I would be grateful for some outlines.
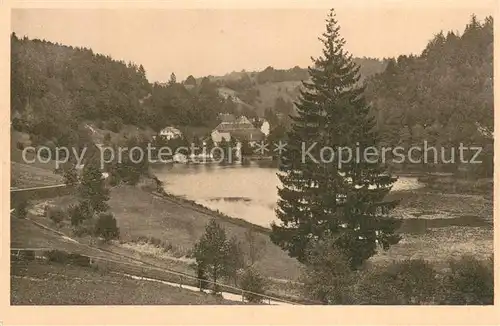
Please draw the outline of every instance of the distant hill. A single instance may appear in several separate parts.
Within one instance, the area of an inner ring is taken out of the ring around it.
[[[263,70],[255,72],[250,72],[242,71],[229,73],[223,76],[205,76],[218,85],[219,93],[226,97],[231,96],[236,103],[240,106],[240,110],[247,111],[252,108],[257,115],[263,117],[267,109],[275,111],[276,101],[280,98],[286,102],[292,102],[296,100],[299,94],[302,81],[310,79],[307,69],[296,66],[290,69],[276,69],[270,66]],[[388,61],[372,58],[355,58],[354,61],[360,65],[360,75],[362,81],[371,76],[380,73],[384,71]],[[202,78],[198,78],[197,83],[201,82]]]

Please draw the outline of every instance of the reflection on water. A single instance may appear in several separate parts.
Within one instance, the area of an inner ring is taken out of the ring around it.
[[[212,209],[220,211],[230,216],[241,218],[253,223],[268,227],[272,221],[276,219],[274,211],[278,197],[277,190],[280,182],[276,175],[277,169],[270,166],[270,162],[253,162],[245,166],[195,165],[163,165],[154,167],[154,172],[160,180],[164,182],[166,191],[175,195],[182,196]],[[415,178],[401,177],[394,185],[393,190],[400,190],[411,189],[421,186]]]

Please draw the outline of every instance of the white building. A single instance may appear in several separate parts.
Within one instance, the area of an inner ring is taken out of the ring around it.
[[[182,135],[181,131],[173,127],[166,127],[160,131],[160,135],[166,137],[167,140],[178,138],[181,138],[182,136]]]

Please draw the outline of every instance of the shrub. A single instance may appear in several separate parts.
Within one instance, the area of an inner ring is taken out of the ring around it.
[[[32,261],[35,260],[35,251],[33,250],[22,250],[19,254],[19,259],[28,261]]]
[[[77,253],[69,253],[67,257],[69,262],[75,265],[85,267],[90,267],[90,258]]]
[[[149,240],[150,244],[151,244],[158,247],[161,246],[162,246],[163,243],[162,240],[159,239],[154,237],[150,237]]]
[[[197,281],[199,289],[203,292],[204,290],[209,288],[210,282],[209,284],[207,274],[206,267],[202,264],[198,263],[194,263],[189,266],[194,269],[196,273],[196,277],[199,279]]]
[[[67,263],[68,261],[68,253],[65,253],[67,252],[55,249],[53,250],[52,250],[45,252],[45,256],[50,262],[63,263]]]
[[[480,305],[489,305],[493,304],[494,290],[494,278],[493,257],[486,261],[482,261],[470,256],[465,256],[457,260],[450,261],[450,271],[445,275],[444,280],[445,301],[444,304],[457,304]]]
[[[104,137],[104,141],[107,143],[109,143],[111,140],[111,135],[110,133],[106,133]]]
[[[12,127],[14,130],[21,131],[25,131],[28,129],[28,125],[27,124],[24,120],[17,118],[13,118],[12,121]]]
[[[396,262],[386,267],[381,267],[375,266],[363,271],[358,272],[360,277],[358,281],[352,288],[353,299],[356,304],[385,304],[400,305],[423,304],[430,304],[435,303],[435,293],[439,285],[435,272],[431,264],[423,260],[405,260],[400,262]]]
[[[349,292],[345,290],[352,280],[352,272],[347,259],[343,253],[335,248],[334,243],[334,239],[326,238],[325,240],[317,241],[312,241],[306,251],[307,255],[307,262],[305,271],[302,277],[304,285],[304,291],[306,296],[310,299],[319,301],[330,304],[345,304],[350,301]]]
[[[45,213],[45,215],[49,217],[55,224],[58,224],[63,221],[66,213],[62,210],[57,208],[48,208]]]
[[[28,210],[27,209],[29,204],[27,200],[23,198],[17,198],[19,199],[13,198],[11,197],[12,202],[13,201],[11,205],[14,210],[14,214],[12,214],[18,218],[22,219],[26,218]]]
[[[123,127],[123,122],[121,118],[119,117],[113,117],[105,123],[106,130],[107,129],[108,129],[116,133],[120,132],[120,131]]]
[[[117,222],[112,213],[101,213],[98,218],[95,225],[94,234],[101,237],[106,241],[113,239],[119,238],[119,230],[117,224]]]
[[[241,278],[241,288],[246,291],[250,291],[252,293],[244,292],[243,296],[246,301],[253,303],[260,303],[263,297],[257,294],[259,293],[263,294],[265,290],[266,284],[265,279],[256,271],[252,268],[247,268],[244,272]]]
[[[88,235],[92,235],[93,233],[93,227],[88,225],[80,224],[81,225],[74,226],[73,229],[73,234],[78,237],[82,237]]]
[[[71,205],[68,209],[68,214],[70,217],[72,227],[73,226],[77,226],[81,224],[82,222],[91,218],[93,214],[88,204],[84,201],[82,202],[81,202],[77,205]]]
[[[120,184],[121,180],[121,178],[119,174],[114,170],[110,173],[109,178],[109,182],[110,186],[114,187]]]
[[[68,185],[73,185],[77,184],[79,180],[78,173],[75,166],[73,165],[72,164],[69,168],[64,170],[63,179],[64,177],[64,183]]]

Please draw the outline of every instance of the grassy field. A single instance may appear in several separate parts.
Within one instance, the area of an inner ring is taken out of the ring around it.
[[[179,257],[184,256],[189,253],[204,231],[205,226],[211,216],[173,202],[132,186],[119,186],[112,189],[109,203],[111,210],[118,220],[122,244],[111,245],[111,250],[117,250],[125,254],[130,254],[147,259],[152,253],[147,248],[136,244],[138,237],[154,237],[172,245],[172,254]],[[262,249],[262,254],[255,267],[264,275],[270,277],[288,279],[296,279],[299,275],[299,264],[291,258],[277,246],[271,243],[268,234],[256,233],[257,242]],[[226,230],[229,237],[235,237],[247,246],[244,235],[247,229],[243,226],[237,225],[225,220],[218,221]],[[46,204],[62,207],[68,206],[74,199],[68,196],[33,203],[40,207]],[[182,268],[183,272],[190,269],[186,267],[186,262],[175,259],[162,259],[162,264],[166,264],[170,268]],[[33,217],[42,223],[51,223],[46,217]],[[63,232],[70,232],[69,227],[63,228]]]
[[[56,166],[55,161],[51,160],[46,163],[41,162],[36,159],[36,154],[32,152],[26,152],[26,159],[30,162],[35,160],[32,164],[27,162],[23,159],[22,151],[15,148],[11,148],[11,180],[12,182],[11,187],[24,188],[35,187],[40,186],[55,185],[63,183],[63,179],[62,176],[55,174],[54,170]]]
[[[10,187],[27,188],[40,186],[55,185],[63,183],[63,179],[62,176],[55,174],[52,170],[15,162],[11,162],[11,173],[15,182]]]
[[[237,302],[221,299],[208,294],[199,293],[185,289],[154,282],[135,280],[120,275],[95,271],[89,268],[76,267],[69,265],[51,264],[35,261],[28,262],[12,262],[11,267],[11,305],[173,305],[203,305],[226,304],[237,304]]]

